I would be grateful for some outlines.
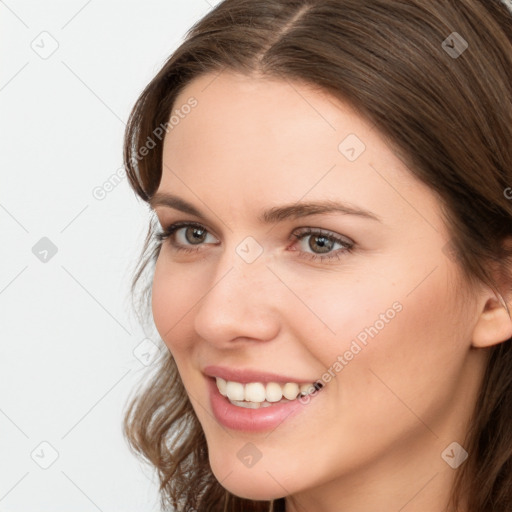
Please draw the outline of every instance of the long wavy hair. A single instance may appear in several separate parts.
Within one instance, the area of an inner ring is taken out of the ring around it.
[[[125,134],[124,161],[131,188],[146,203],[159,187],[162,170],[162,128],[169,130],[176,97],[189,82],[206,73],[221,73],[226,70],[311,85],[347,103],[375,127],[417,178],[430,187],[439,197],[450,233],[452,250],[468,281],[487,283],[508,310],[504,296],[510,298],[512,248],[506,242],[512,234],[512,108],[512,14],[500,0],[225,0],[198,21],[138,98],[131,113]],[[211,471],[204,433],[186,393],[171,353],[162,343],[163,355],[127,401],[122,429],[131,450],[158,471],[162,508],[202,512],[285,511],[285,500],[251,501],[232,495],[219,484]],[[512,338],[489,349],[489,361],[464,445],[470,456],[458,470],[450,502],[457,511],[463,496],[471,512],[511,512],[512,506]],[[151,280],[161,245],[155,237],[157,222],[152,216],[130,290],[140,322],[150,321]],[[491,268],[501,269],[497,277]]]

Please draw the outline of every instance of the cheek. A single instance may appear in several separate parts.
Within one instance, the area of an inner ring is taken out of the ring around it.
[[[165,332],[173,326],[170,320],[173,309],[170,304],[172,295],[171,292],[171,286],[164,281],[165,273],[162,263],[161,264],[162,259],[160,255],[156,263],[152,286],[151,298],[152,312],[155,325],[161,337],[165,340]]]
[[[360,348],[341,372],[344,398],[348,401],[356,419],[364,425],[378,419],[381,435],[391,437],[398,425],[405,429],[416,427],[422,428],[417,416],[430,426],[434,425],[437,418],[448,410],[457,393],[467,351],[467,332],[460,330],[460,314],[453,289],[447,286],[443,270],[438,268],[439,275],[434,275],[411,293],[406,291],[395,294],[388,300],[398,300],[402,309],[386,322],[377,322],[378,314],[368,317],[368,322],[359,333],[364,333],[365,343],[360,342],[357,335],[353,337]],[[351,340],[344,340],[345,346]],[[381,307],[389,305],[385,301]]]
[[[349,350],[354,340],[358,340],[362,346],[377,333],[387,329],[388,325],[396,321],[403,309],[398,299],[400,295],[390,280],[385,280],[370,275],[360,277],[359,273],[349,273],[312,279],[294,279],[294,292],[306,307],[296,305],[296,300],[290,299],[296,309],[294,316],[301,328],[302,339],[314,341],[314,346],[322,349],[323,354],[330,356],[322,359],[325,364],[332,363],[337,356]]]
[[[191,320],[191,310],[199,298],[197,292],[194,292],[194,280],[186,277],[180,270],[167,262],[163,254],[157,260],[153,279],[151,301],[154,323],[162,339],[170,350],[185,348],[187,344],[185,332],[187,325]]]
[[[382,405],[405,409],[392,390],[405,402],[417,403],[419,407],[428,407],[427,402],[445,394],[447,390],[455,388],[463,366],[470,334],[468,326],[461,329],[462,318],[455,284],[447,266],[438,263],[435,273],[429,274],[436,265],[426,262],[424,269],[408,271],[405,260],[399,265],[393,262],[386,266],[386,277],[369,272],[343,276],[335,285],[321,286],[323,294],[315,293],[304,285],[302,298],[330,329],[323,336],[318,335],[319,321],[309,325],[304,321],[305,339],[317,341],[309,349],[319,357],[331,376],[326,375],[342,394],[363,417],[370,413],[368,405],[370,399],[375,413]]]

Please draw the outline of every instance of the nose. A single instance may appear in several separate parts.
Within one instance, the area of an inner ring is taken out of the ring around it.
[[[229,254],[224,254],[219,261],[207,291],[195,309],[194,327],[198,337],[221,348],[233,347],[233,342],[248,341],[270,341],[278,335],[280,328],[279,305],[285,297],[280,298],[279,281],[266,265],[264,255],[251,263],[244,261],[234,250]]]

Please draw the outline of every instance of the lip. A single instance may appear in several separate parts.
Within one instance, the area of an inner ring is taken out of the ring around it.
[[[312,403],[317,397],[317,393],[308,396],[309,400],[304,403],[296,399],[289,402],[279,403],[266,407],[255,409],[245,408],[233,405],[227,398],[220,394],[214,377],[206,377],[210,399],[210,405],[214,416],[220,424],[229,429],[247,432],[255,432],[273,430],[290,418],[312,407]],[[268,382],[277,382],[271,380]]]
[[[209,377],[219,377],[227,381],[232,381],[244,384],[255,382],[267,383],[272,382],[283,384],[290,382],[301,384],[309,384],[319,380],[315,378],[311,380],[298,379],[294,377],[281,375],[275,373],[263,372],[257,370],[249,369],[230,368],[216,365],[211,365],[203,368],[203,373]]]

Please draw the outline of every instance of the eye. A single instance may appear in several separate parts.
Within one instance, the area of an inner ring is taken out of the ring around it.
[[[196,252],[198,249],[186,247],[188,246],[200,246],[207,238],[209,234],[207,230],[201,225],[197,223],[185,222],[176,222],[155,235],[157,240],[161,242],[169,238],[174,249],[179,251]],[[215,242],[217,240],[211,235],[210,235]]]
[[[339,260],[342,255],[351,252],[355,246],[354,242],[346,237],[325,230],[309,228],[301,228],[298,232],[292,233],[291,237],[299,241],[300,248],[297,252],[297,256],[311,260],[318,260],[322,261],[335,260]],[[210,234],[205,227],[200,224],[192,222],[177,222],[163,229],[155,235],[159,242],[169,239],[174,250],[190,253],[198,252],[201,246],[207,241],[209,236],[214,240],[209,243],[214,243],[218,240]],[[340,247],[334,251],[336,245]],[[308,238],[309,243],[305,243]],[[297,251],[294,248],[292,252]]]
[[[299,257],[304,257],[311,260],[328,260],[339,259],[344,253],[349,253],[353,250],[355,243],[346,237],[341,236],[325,230],[309,228],[303,228],[298,232],[291,234],[294,238],[300,241],[301,250],[297,252]],[[337,244],[340,248],[332,252]],[[307,252],[309,250],[314,252]]]

